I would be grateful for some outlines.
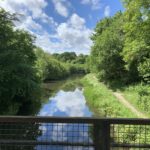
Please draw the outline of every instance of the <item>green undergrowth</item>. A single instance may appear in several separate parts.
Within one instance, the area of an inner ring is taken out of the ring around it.
[[[118,101],[114,96],[112,93],[112,91],[107,88],[107,86],[97,80],[97,78],[93,75],[95,74],[88,74],[81,81],[84,87],[84,94],[86,98],[88,105],[90,108],[95,114],[94,114],[95,116],[104,117],[126,117],[130,118],[137,117],[136,114],[134,114],[128,109],[119,102]]]
[[[148,85],[140,83],[141,84],[136,84],[125,87],[121,89],[120,90],[121,93],[123,93],[124,97],[139,110],[149,116],[150,116],[150,85]]]
[[[143,82],[139,82],[130,84],[124,84],[123,82],[119,81],[114,81],[110,83],[106,86],[109,87],[112,91],[116,91],[122,93],[126,100],[130,102],[136,109],[143,113],[147,116],[150,116],[150,84],[147,84]]]

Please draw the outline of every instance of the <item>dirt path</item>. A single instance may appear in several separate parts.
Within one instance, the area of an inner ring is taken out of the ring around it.
[[[148,118],[146,115],[136,109],[132,104],[127,101],[121,93],[117,92],[113,92],[114,95],[118,100],[120,102],[134,113],[139,117],[142,118]]]

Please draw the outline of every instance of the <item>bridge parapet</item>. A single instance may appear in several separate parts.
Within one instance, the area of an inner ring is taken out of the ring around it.
[[[142,149],[140,150],[146,149],[150,149],[150,119],[136,119],[102,118],[91,118],[79,117],[81,118],[75,117],[71,118],[65,117],[32,117],[18,116],[20,117],[12,116],[2,116],[0,119],[0,150],[115,150],[119,150]]]

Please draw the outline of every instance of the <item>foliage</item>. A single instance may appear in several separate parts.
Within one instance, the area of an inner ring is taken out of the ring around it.
[[[40,48],[36,48],[35,51],[36,57],[37,55],[36,67],[38,71],[38,76],[43,80],[57,80],[65,78],[73,74],[81,74],[89,72],[86,66],[86,60],[87,56],[83,55],[75,56],[77,55],[73,52],[67,52],[60,54],[54,53],[56,54],[50,54],[45,52]]]
[[[150,98],[150,86],[143,83],[140,83],[136,84],[132,84],[128,86],[126,86],[122,89],[120,89],[120,90],[129,101],[140,110],[149,115],[150,115],[150,100],[149,102]]]
[[[64,62],[70,64],[86,64],[87,63],[88,55],[81,54],[77,55],[76,54],[75,52],[65,52],[60,54],[56,53],[52,54],[53,57],[62,62]]]
[[[74,60],[77,58],[75,57],[77,57],[75,52],[65,52],[61,54],[55,53],[54,52],[53,56],[60,61],[64,62],[68,62],[69,63]]]
[[[85,74],[89,72],[88,69],[85,64],[68,64],[68,66],[70,74]]]
[[[91,38],[94,44],[91,51],[90,62],[91,60],[92,71],[97,73],[99,79],[103,81],[108,82],[119,79],[128,83],[135,82],[141,80],[148,83],[150,82],[150,40],[149,42],[150,36],[150,1],[132,0],[131,1],[127,0],[123,0],[124,4],[126,8],[123,13],[119,12],[114,17],[105,18],[98,22],[96,27],[95,32]]]
[[[16,20],[15,15],[11,15],[3,10],[1,8],[0,11],[0,25],[1,23],[0,30],[0,104],[1,102],[0,109],[0,113],[8,114],[7,113],[7,112],[16,113],[19,111],[21,105],[29,102],[34,101],[34,103],[40,103],[39,99],[40,89],[40,85],[38,80],[39,80],[36,75],[36,71],[34,67],[35,62],[36,58],[33,50],[34,48],[34,37],[33,37],[28,33],[24,31],[20,30],[14,30],[14,28],[13,21]]]
[[[133,80],[135,80],[140,77],[144,80],[148,82],[150,82],[150,70],[147,68],[149,68],[150,58],[150,13],[150,1],[146,1],[136,0],[127,1],[125,0],[124,2],[127,9],[126,10],[124,14],[124,18],[125,22],[124,26],[123,26],[125,34],[125,42],[122,55],[126,63],[126,66],[129,71],[131,74],[132,81]]]
[[[122,13],[118,12],[114,17],[110,18],[106,18],[99,22],[96,27],[95,30],[95,34],[91,37],[94,43],[94,44],[91,51],[91,62],[93,67],[93,71],[97,73],[100,80],[106,81],[115,80],[119,78],[123,78],[126,73],[124,66],[125,63],[124,62],[120,53],[122,51],[123,47],[124,40],[123,31],[121,27],[123,23],[123,20]]]
[[[150,58],[146,58],[143,62],[139,64],[138,69],[138,70],[140,74],[139,75],[144,78],[143,79],[143,80],[148,83],[150,84]]]
[[[87,57],[89,56],[81,54],[77,56],[75,60],[72,61],[73,64],[85,64],[87,60]]]
[[[44,52],[42,49],[38,48],[36,48],[35,51],[37,58],[36,67],[38,71],[38,76],[43,80],[56,80],[64,78],[69,75],[69,71],[65,65],[61,62],[60,62],[52,57],[49,53]]]

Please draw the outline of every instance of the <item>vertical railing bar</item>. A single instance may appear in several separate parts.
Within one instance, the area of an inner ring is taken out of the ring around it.
[[[108,121],[105,125],[106,130],[105,131],[105,143],[104,143],[106,148],[104,149],[109,150],[110,150],[110,141],[111,143],[110,138],[111,138],[110,133],[110,127],[111,125]]]
[[[99,128],[100,124],[101,123],[97,124],[97,123],[93,125],[94,129],[93,137],[94,141],[93,139],[94,143],[94,150],[99,150],[101,144],[100,141],[100,137],[101,139],[100,134],[100,126]]]
[[[95,150],[110,150],[110,123],[108,122],[102,121],[96,124],[95,122],[94,127],[94,140]]]

